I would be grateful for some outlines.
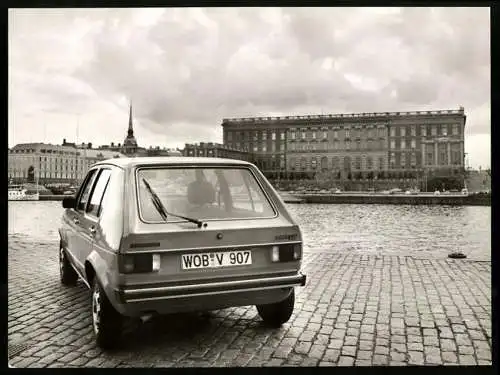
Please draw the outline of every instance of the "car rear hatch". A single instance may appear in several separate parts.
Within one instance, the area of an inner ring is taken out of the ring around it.
[[[148,284],[181,284],[243,279],[298,274],[302,252],[301,235],[298,227],[279,217],[274,219],[245,220],[227,221],[208,221],[206,228],[198,228],[194,223],[141,224],[142,232],[130,235],[122,240],[121,259],[143,256],[144,262],[153,262],[154,256],[157,270],[145,268],[145,272],[132,272],[122,275],[122,281],[125,285]],[[273,258],[273,251],[278,253],[279,259]]]

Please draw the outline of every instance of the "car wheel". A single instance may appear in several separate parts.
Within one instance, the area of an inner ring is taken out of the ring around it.
[[[290,318],[293,312],[294,307],[295,297],[294,288],[288,297],[282,301],[276,303],[256,306],[259,314],[265,323],[270,325],[274,327],[280,327],[282,324],[287,322]]]
[[[96,338],[97,345],[104,349],[110,349],[117,346],[121,338],[123,323],[123,316],[116,311],[110,302],[96,277],[94,279],[91,294],[91,306],[93,330]]]
[[[61,245],[60,247],[59,255],[59,259],[60,279],[62,284],[68,286],[72,286],[76,285],[78,279],[78,275],[71,265],[68,259],[65,251]]]

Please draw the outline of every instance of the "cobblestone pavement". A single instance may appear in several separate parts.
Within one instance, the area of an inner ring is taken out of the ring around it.
[[[57,243],[34,243],[11,236],[9,240],[8,269],[8,328],[9,362],[14,367],[132,367],[299,366],[444,365],[491,365],[491,263],[441,259],[415,259],[411,257],[346,255],[328,252],[305,254],[303,269],[308,276],[307,287],[297,289],[295,312],[290,321],[279,330],[263,326],[254,307],[231,308],[213,312],[208,315],[190,314],[159,317],[142,325],[130,327],[125,334],[123,347],[113,352],[105,353],[95,346],[91,330],[89,294],[82,281],[74,288],[62,287],[59,282],[57,256]]]

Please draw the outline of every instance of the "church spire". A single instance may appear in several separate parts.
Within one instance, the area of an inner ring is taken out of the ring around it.
[[[132,155],[136,153],[137,149],[137,142],[134,136],[133,126],[132,111],[132,101],[130,101],[129,117],[129,121],[127,135],[124,141],[123,146],[123,153],[130,155],[132,154]]]
[[[130,101],[129,119],[128,130],[128,135],[129,137],[133,137],[133,129],[132,112],[132,101]]]

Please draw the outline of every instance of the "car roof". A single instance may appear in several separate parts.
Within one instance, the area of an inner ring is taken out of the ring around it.
[[[252,164],[248,162],[240,160],[224,158],[202,157],[186,157],[164,156],[158,157],[137,157],[115,158],[105,160],[94,164],[94,166],[100,165],[109,164],[124,168],[129,168],[137,166],[166,165],[177,165],[181,164],[190,165],[196,164],[203,165],[212,165],[216,164],[223,165],[243,165],[247,166]]]

